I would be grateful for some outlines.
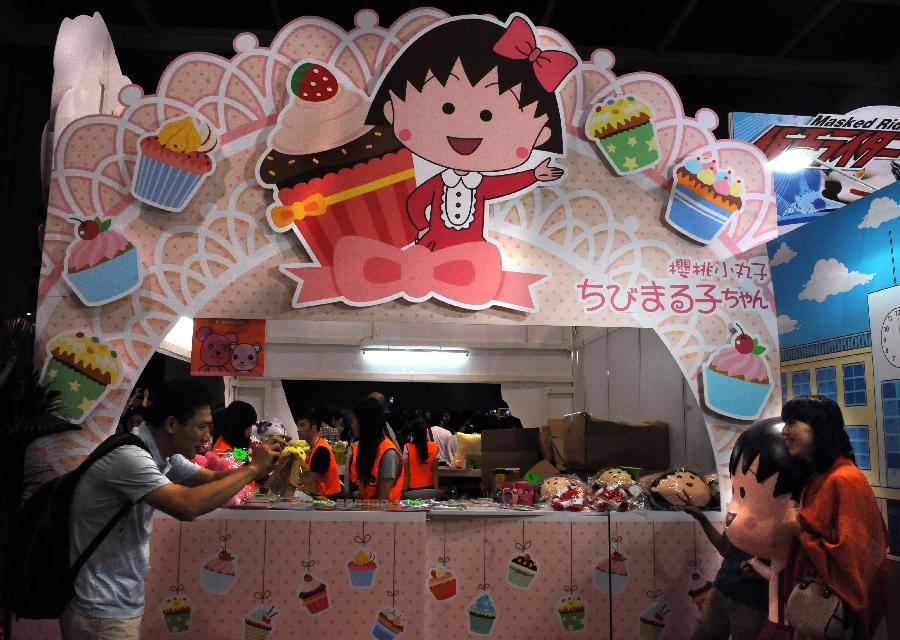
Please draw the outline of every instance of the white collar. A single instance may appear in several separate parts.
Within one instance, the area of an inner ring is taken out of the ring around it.
[[[441,174],[444,185],[450,188],[456,187],[461,181],[467,189],[472,190],[477,189],[483,178],[482,174],[475,172],[470,172],[465,175],[461,176],[451,169],[446,169]]]

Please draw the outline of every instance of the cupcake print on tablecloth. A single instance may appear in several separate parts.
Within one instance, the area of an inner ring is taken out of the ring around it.
[[[582,598],[578,596],[568,596],[559,600],[556,605],[556,610],[559,616],[562,627],[565,632],[576,632],[585,629],[586,605]]]
[[[347,570],[351,586],[355,588],[369,588],[372,586],[378,566],[375,560],[375,552],[364,548],[359,548],[353,555],[347,565]]]
[[[627,563],[628,558],[618,551],[614,551],[611,556],[598,562],[594,570],[594,582],[595,586],[599,591],[617,594],[622,593],[624,590],[629,578]]]
[[[217,138],[207,123],[197,122],[188,115],[165,122],[158,133],[143,137],[138,144],[138,158],[132,183],[131,191],[135,198],[145,203],[170,212],[179,212],[185,208],[206,177],[215,171],[215,163],[210,154],[217,144]]]
[[[139,255],[136,246],[126,237],[111,228],[112,220],[96,217],[90,220],[78,220],[77,238],[68,246],[62,277],[85,305],[92,306],[102,305],[122,297],[136,289],[141,282]]]
[[[346,78],[319,62],[305,61],[298,64],[287,78],[291,99],[282,111],[268,140],[269,148],[259,161],[257,172],[259,184],[276,191],[276,200],[268,212],[270,224],[279,233],[296,226],[304,244],[321,265],[332,265],[336,241],[343,236],[361,236],[402,248],[416,240],[416,230],[406,213],[406,201],[416,185],[412,154],[399,143],[390,126],[372,126],[364,124],[370,103]]]
[[[709,157],[693,156],[675,167],[673,184],[665,215],[666,221],[675,229],[686,236],[702,244],[709,244],[714,240],[731,218],[742,209],[744,189],[741,178],[735,176],[731,170],[724,170],[719,167],[717,161]]]
[[[528,589],[538,573],[538,568],[532,557],[528,554],[523,554],[512,558],[508,564],[507,578],[510,583],[515,586],[524,589]]]
[[[619,97],[611,97],[594,106],[586,122],[586,131],[588,138],[593,140],[618,174],[625,175],[643,171],[655,165],[659,160],[659,155],[653,113],[649,106],[636,97],[631,95]]]
[[[372,637],[376,640],[392,640],[403,633],[406,622],[405,616],[399,611],[393,607],[389,607],[380,611],[377,616],[372,631]]]
[[[639,640],[658,640],[666,626],[665,617],[671,611],[665,603],[658,602],[654,602],[639,615],[638,622]]]
[[[455,597],[457,593],[457,580],[453,572],[445,567],[436,567],[431,570],[427,585],[430,592],[435,599],[439,601],[449,600]]]
[[[210,559],[202,568],[202,584],[204,588],[213,593],[220,594],[224,594],[229,592],[236,578],[236,570],[234,562],[235,556],[227,550],[222,549],[217,556]]]
[[[244,624],[243,640],[266,640],[273,628],[273,618],[279,614],[275,606],[268,607],[264,605],[257,608],[245,617]]]
[[[301,590],[298,596],[311,615],[316,615],[323,612],[329,608],[329,602],[327,588],[326,584],[315,579],[310,573],[305,573],[302,580]]]
[[[181,633],[188,632],[190,628],[192,606],[190,599],[185,596],[179,595],[168,597],[161,609],[167,631],[170,633]]]
[[[724,346],[714,353],[702,368],[703,389],[705,404],[710,410],[728,417],[744,420],[753,420],[759,417],[772,389],[771,374],[767,359],[762,355],[767,349],[755,338],[746,333],[738,326],[740,333],[734,330],[736,334],[731,345]]]
[[[98,337],[81,331],[61,333],[48,342],[48,356],[41,375],[41,382],[60,393],[60,415],[74,423],[80,423],[91,413],[110,386],[116,384],[121,376],[121,365],[118,353],[107,345]]]
[[[488,593],[482,593],[472,604],[468,610],[469,630],[473,633],[481,635],[490,635],[493,626],[496,621],[498,613]]]

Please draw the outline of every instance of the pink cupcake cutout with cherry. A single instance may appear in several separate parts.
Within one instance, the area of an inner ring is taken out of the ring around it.
[[[112,229],[112,219],[96,217],[88,220],[72,219],[77,222],[76,233],[77,237],[69,246],[66,253],[62,277],[82,302],[89,306],[99,306],[116,300],[134,291],[142,281],[138,247],[124,235]]]
[[[202,584],[205,589],[213,593],[220,594],[225,594],[229,592],[235,582],[236,578],[235,556],[223,547],[221,551],[214,557],[207,561],[202,570]]]
[[[705,405],[718,414],[742,420],[753,420],[759,417],[772,390],[771,373],[767,359],[763,355],[768,347],[759,343],[758,339],[745,332],[739,324],[729,329],[734,337],[731,344],[722,347],[714,353],[702,368]]]

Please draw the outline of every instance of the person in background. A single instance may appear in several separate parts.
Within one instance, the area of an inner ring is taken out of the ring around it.
[[[369,394],[369,398],[376,400],[382,408],[383,413],[387,414],[393,401],[393,396],[389,400],[383,393],[375,391]],[[385,417],[385,433],[395,445],[399,452],[400,445],[394,430]]]
[[[348,408],[341,409],[340,414],[341,440],[352,442],[354,438],[353,432],[351,427],[352,419],[352,411]]]
[[[336,460],[330,445],[320,433],[320,419],[314,411],[305,409],[294,412],[293,416],[298,429],[298,436],[309,443],[310,449],[307,458],[307,466],[316,479],[316,495],[332,499],[340,498],[343,493]]]
[[[438,485],[438,445],[429,439],[429,425],[421,418],[416,418],[409,423],[406,429],[412,440],[404,446],[404,482],[403,491],[422,489],[436,489]]]
[[[388,500],[397,501],[401,497],[404,475],[400,449],[386,434],[386,427],[384,407],[378,400],[370,396],[357,403],[353,408],[352,429],[359,442],[353,460],[360,489],[360,497],[369,500]]]
[[[257,413],[253,406],[244,401],[236,400],[226,407],[218,409],[213,415],[213,452],[220,454],[232,451],[236,448],[246,449],[250,448],[250,430],[257,420]]]
[[[148,389],[144,388],[136,388],[132,394],[120,419],[116,428],[115,433],[131,433],[144,422],[149,402],[149,396]]]
[[[331,404],[317,411],[320,418],[320,424],[319,435],[326,440],[333,443],[341,439],[342,432],[341,415],[341,409],[337,405]]]
[[[498,419],[498,428],[504,429],[515,428],[520,429],[524,427],[520,419],[512,415],[511,411],[507,402],[501,399],[499,406],[496,413]]]
[[[873,492],[864,474],[858,469],[839,404],[823,396],[805,396],[792,399],[782,408],[783,432],[789,454],[809,473],[792,525],[795,538],[783,576],[783,606],[794,587],[813,572],[839,596],[852,613],[853,638],[871,638],[882,623],[887,605],[890,601],[887,563],[888,533]]]
[[[94,640],[98,639],[139,640],[144,609],[144,579],[148,571],[153,515],[157,509],[181,521],[190,521],[221,506],[250,481],[266,477],[285,443],[282,437],[260,444],[251,463],[239,468],[214,472],[189,462],[190,458],[204,450],[210,438],[211,414],[209,393],[203,383],[183,378],[165,383],[152,395],[147,421],[138,428],[135,435],[142,439],[148,450],[132,445],[121,446],[94,463],[77,482],[72,499],[69,537],[71,561],[75,561],[97,534],[126,505],[133,505],[82,567],[74,581],[74,596],[62,614],[59,623],[63,640]]]
[[[452,466],[457,447],[457,440],[454,433],[447,428],[450,423],[450,416],[447,414],[443,414],[440,426],[434,426],[430,428],[431,438],[438,447],[439,457],[439,461],[447,466]]]

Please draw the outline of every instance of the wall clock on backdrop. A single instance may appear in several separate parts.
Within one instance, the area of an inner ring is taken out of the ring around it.
[[[881,327],[881,348],[885,357],[890,364],[896,367],[900,368],[900,307],[893,309],[886,315]]]

